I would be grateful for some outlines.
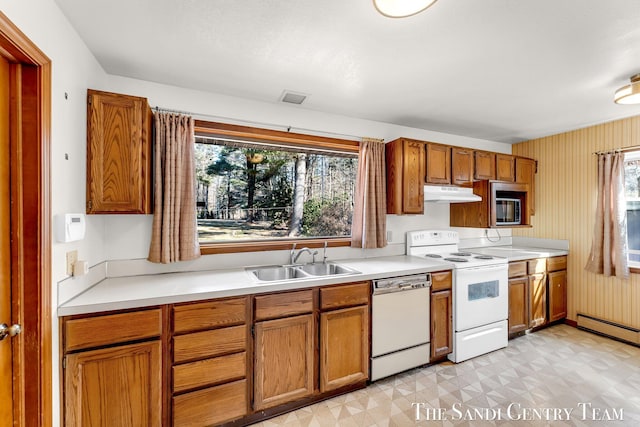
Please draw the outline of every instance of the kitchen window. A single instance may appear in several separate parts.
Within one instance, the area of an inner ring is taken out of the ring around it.
[[[625,154],[624,171],[625,196],[627,213],[627,225],[628,255],[629,267],[635,269],[640,269],[640,151],[632,151]]]
[[[295,241],[308,246],[318,246],[328,241],[331,246],[349,245],[358,159],[358,142],[263,129],[196,121],[196,140],[197,208],[199,241],[203,253],[234,252],[290,248]]]

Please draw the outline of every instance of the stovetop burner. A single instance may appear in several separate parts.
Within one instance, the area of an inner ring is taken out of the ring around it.
[[[494,257],[489,255],[477,255],[473,258],[483,260],[490,260],[494,259]]]
[[[455,252],[450,254],[453,256],[456,257],[465,257],[470,256],[473,254],[466,252]]]
[[[442,255],[433,253],[431,254],[426,254],[425,257],[436,258],[442,258]]]
[[[453,257],[447,257],[449,258],[444,258],[445,261],[454,262],[468,262],[468,260],[463,258]]]

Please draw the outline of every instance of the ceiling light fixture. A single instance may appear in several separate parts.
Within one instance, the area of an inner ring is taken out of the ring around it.
[[[630,77],[630,84],[622,87],[618,89],[615,93],[614,99],[615,103],[622,104],[640,104],[640,73],[634,75]]]
[[[374,5],[378,11],[380,13],[385,16],[393,18],[398,18],[411,16],[423,11],[438,0],[373,0]]]

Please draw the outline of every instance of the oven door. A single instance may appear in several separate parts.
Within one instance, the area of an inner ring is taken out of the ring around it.
[[[502,265],[485,266],[470,268],[455,269],[454,310],[454,327],[457,332],[503,320],[508,319],[508,264],[500,264]]]

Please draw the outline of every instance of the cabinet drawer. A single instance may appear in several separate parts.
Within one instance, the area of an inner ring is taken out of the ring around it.
[[[244,416],[247,412],[247,384],[246,379],[177,396],[173,398],[173,425],[183,427],[195,427],[215,425]]]
[[[235,299],[220,300],[191,304],[177,305],[173,307],[173,318],[174,332],[177,333],[222,327],[237,324],[241,324],[246,322],[246,298],[233,298]]]
[[[433,292],[450,289],[452,288],[452,271],[445,271],[443,272],[439,272],[431,273],[432,283],[431,287],[431,291]]]
[[[259,296],[255,297],[255,321],[285,317],[293,315],[308,313],[313,310],[313,290],[304,290],[302,291],[290,292]]]
[[[517,277],[526,276],[527,274],[527,261],[515,261],[509,263],[508,277],[510,278]]]
[[[371,284],[368,282],[363,282],[346,285],[342,285],[323,288],[320,289],[320,303],[321,309],[332,309],[351,306],[368,304],[371,291]]]
[[[218,384],[246,377],[246,352],[240,353],[179,365],[173,367],[173,387],[174,393],[210,385]]]
[[[154,309],[127,313],[100,316],[69,320],[65,322],[65,350],[70,351],[113,344],[159,336],[162,330],[162,315],[160,309]]]
[[[232,327],[202,332],[193,333],[174,337],[174,363],[182,362],[211,357],[228,353],[238,352],[246,349],[246,325]]]
[[[558,256],[556,257],[552,257],[547,259],[547,270],[550,272],[562,270],[566,270],[567,266],[567,256]]]
[[[530,274],[545,273],[547,269],[546,264],[547,259],[545,258],[540,258],[538,259],[529,260],[527,261],[528,269],[528,274]]]

